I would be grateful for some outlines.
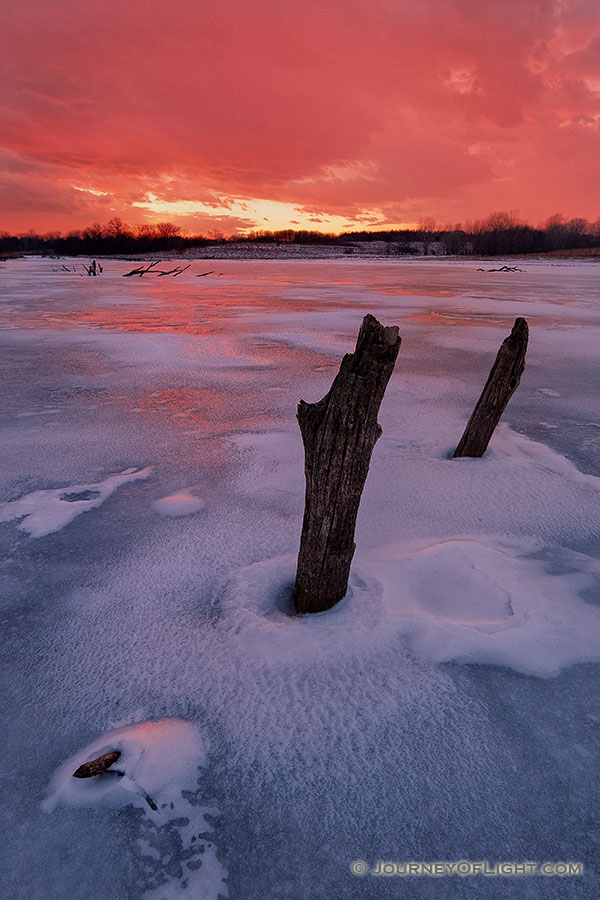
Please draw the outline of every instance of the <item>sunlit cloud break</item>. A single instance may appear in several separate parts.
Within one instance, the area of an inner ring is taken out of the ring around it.
[[[261,199],[228,198],[220,203],[186,200],[172,200],[162,199],[152,192],[148,192],[143,199],[132,203],[133,207],[146,210],[157,219],[172,218],[176,220],[198,216],[215,218],[234,217],[248,224],[237,229],[240,234],[262,229],[280,230],[292,227],[299,230],[313,230],[337,232],[381,225],[382,221],[381,210],[362,210],[360,217],[352,218],[320,212],[307,211],[290,203]]]

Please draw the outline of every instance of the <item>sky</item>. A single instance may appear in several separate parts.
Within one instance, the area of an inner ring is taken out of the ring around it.
[[[600,215],[600,3],[596,0],[246,0],[117,0],[0,0],[0,231],[68,231],[118,216],[132,225],[170,220],[193,234],[289,228],[333,231],[403,227],[430,215],[443,225],[481,218],[494,210],[514,210],[534,225],[556,212],[596,220]]]

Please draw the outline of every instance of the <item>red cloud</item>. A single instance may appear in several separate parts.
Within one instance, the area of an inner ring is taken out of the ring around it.
[[[150,193],[166,201],[193,200],[214,205],[221,222],[226,198],[273,200],[353,219],[434,214],[443,220],[479,216],[494,208],[516,208],[534,221],[560,208],[568,215],[599,215],[589,184],[598,176],[598,125],[600,114],[600,27],[596,3],[565,0],[504,0],[374,0],[368,5],[358,0],[309,0],[298,5],[284,0],[223,0],[210,6],[187,0],[172,4],[149,0],[45,3],[41,0],[5,8],[0,49],[0,228],[73,228],[117,214],[132,222],[146,220],[149,211],[131,205]],[[185,225],[196,230],[211,217],[185,214]]]

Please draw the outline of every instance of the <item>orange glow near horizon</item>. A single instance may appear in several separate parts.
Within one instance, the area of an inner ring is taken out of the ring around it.
[[[431,215],[443,224],[479,218],[499,209],[516,210],[534,225],[556,212],[596,220],[600,215],[600,10],[596,0],[405,0],[345,0],[307,0],[301,4],[269,0],[227,0],[203,9],[193,0],[181,0],[174,8],[156,0],[45,3],[41,0],[20,4],[3,2],[0,66],[0,230],[70,230],[118,217],[133,225],[169,219],[189,232],[300,229],[334,231],[404,227]]]

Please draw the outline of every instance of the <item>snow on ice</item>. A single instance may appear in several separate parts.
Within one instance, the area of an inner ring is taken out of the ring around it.
[[[103,482],[88,484],[79,484],[59,489],[34,491],[16,500],[0,504],[0,522],[7,522],[20,519],[18,528],[33,537],[39,538],[60,530],[69,524],[80,514],[99,507],[118,487],[129,482],[149,477],[153,467],[147,467],[139,471],[129,469],[110,475]]]
[[[204,506],[204,501],[193,493],[193,489],[183,489],[174,494],[166,496],[154,501],[153,506],[156,511],[164,515],[171,516],[183,516],[192,514],[201,510]]]

